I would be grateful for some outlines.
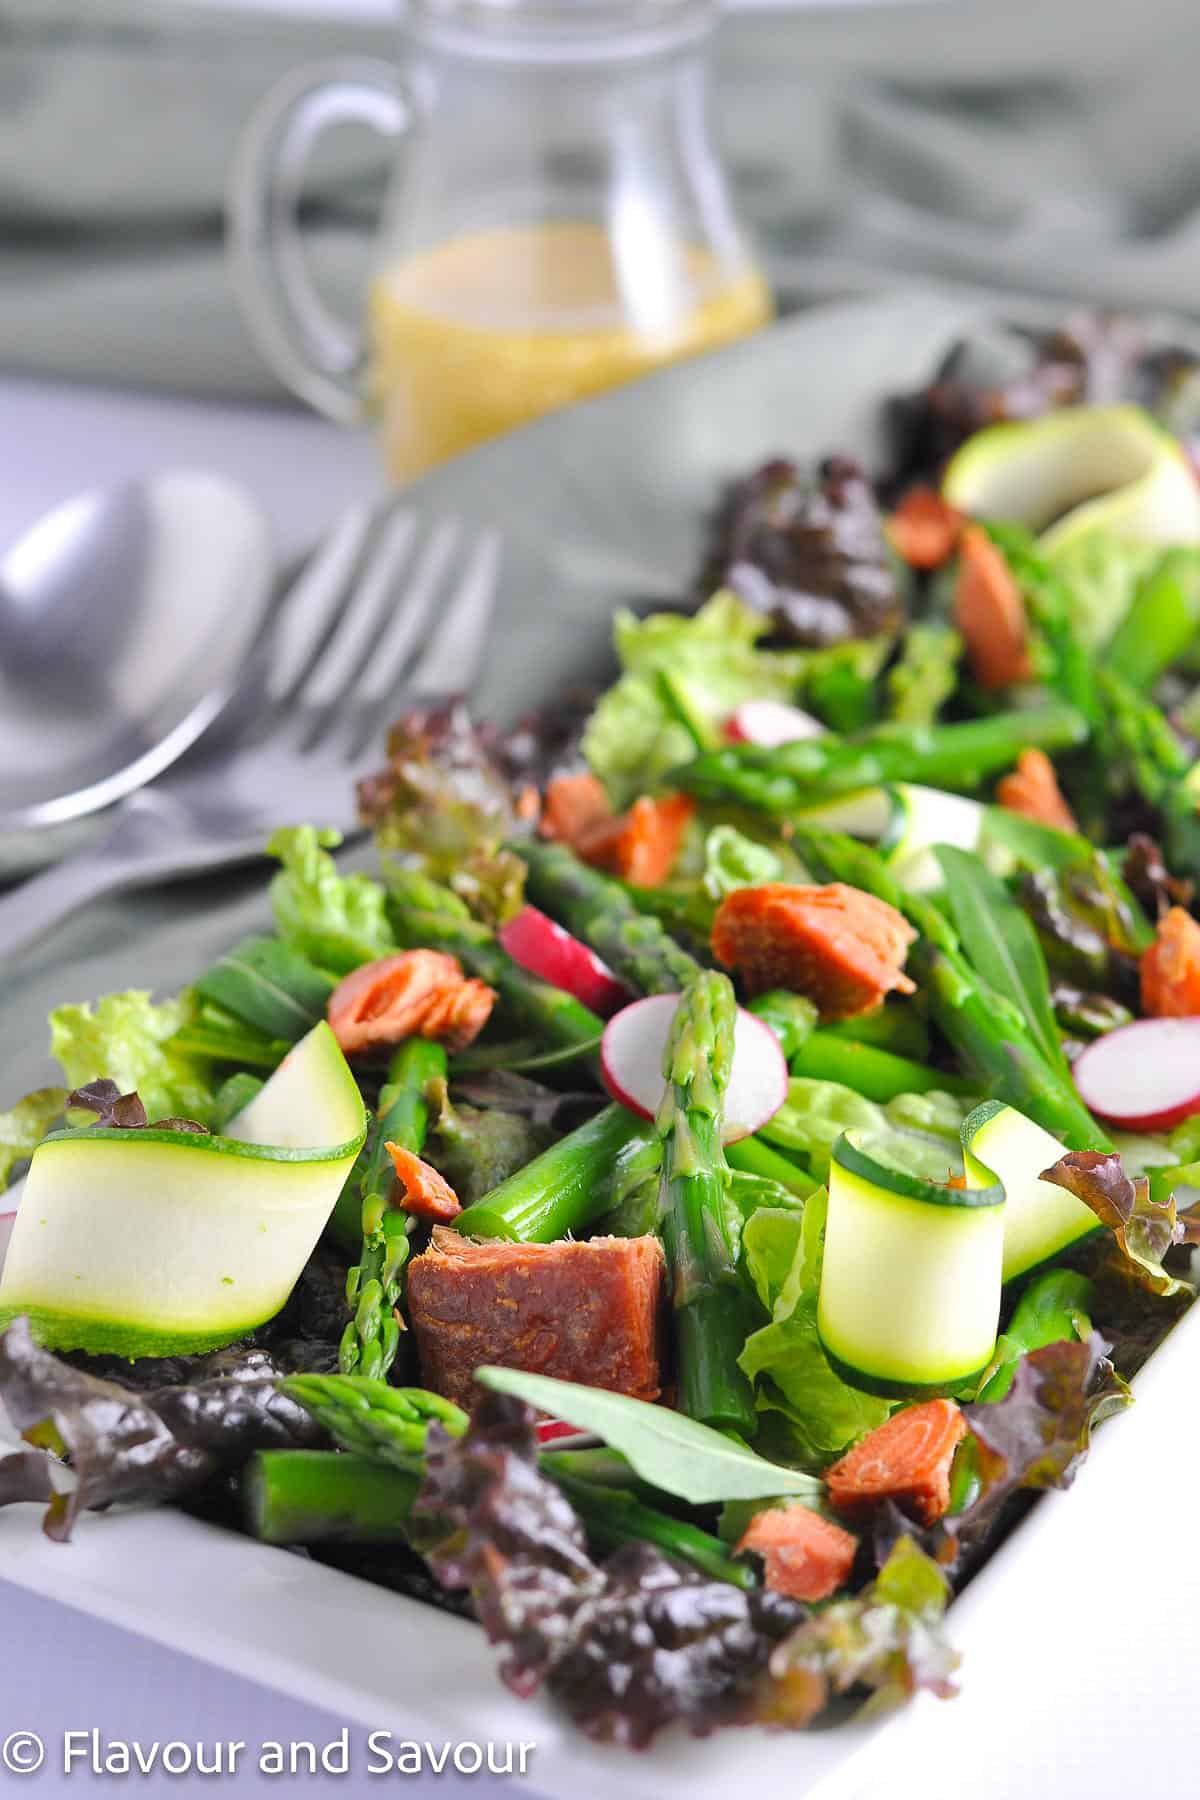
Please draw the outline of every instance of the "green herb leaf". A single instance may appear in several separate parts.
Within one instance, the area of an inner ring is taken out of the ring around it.
[[[514,1396],[581,1429],[594,1431],[625,1456],[641,1479],[692,1504],[701,1505],[732,1499],[800,1495],[815,1503],[823,1492],[821,1482],[796,1470],[773,1464],[730,1437],[672,1410],[609,1391],[507,1368],[486,1367],[476,1370],[476,1378],[487,1387]]]
[[[196,982],[196,992],[271,1039],[295,1043],[326,1015],[326,1004],[334,985],[333,980],[290,946],[268,936],[250,936],[229,950]]]
[[[988,985],[1018,1006],[1037,1045],[1052,1067],[1069,1080],[1070,1072],[1057,1030],[1044,957],[1031,922],[995,875],[975,855],[943,844],[934,850],[944,875],[952,915],[967,957]]]

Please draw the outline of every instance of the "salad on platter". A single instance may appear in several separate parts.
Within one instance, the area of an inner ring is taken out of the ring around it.
[[[795,1727],[955,1685],[951,1600],[1043,1490],[1071,1484],[1098,1423],[1131,1403],[1130,1380],[1192,1301],[1192,1249],[1200,1237],[1200,681],[1200,493],[1188,438],[1195,371],[1120,327],[1084,323],[1051,335],[1007,334],[1005,359],[960,346],[926,389],[894,406],[895,455],[875,478],[844,454],[806,470],[780,458],[733,485],[713,520],[700,605],[615,620],[616,682],[501,733],[454,706],[402,716],[358,797],[371,855],[346,862],[321,820],[276,831],[262,925],[173,995],[131,990],[56,1008],[49,1029],[62,1080],[0,1113],[0,1174],[11,1231],[0,1282],[0,1397],[14,1440],[0,1455],[0,1503],[41,1503],[47,1534],[65,1542],[98,1507],[170,1504],[479,1619],[514,1692],[546,1691],[589,1736],[642,1748],[668,1725]]]

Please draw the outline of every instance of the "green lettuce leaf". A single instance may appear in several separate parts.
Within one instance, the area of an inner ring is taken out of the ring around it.
[[[804,651],[762,652],[756,644],[770,628],[769,621],[728,592],[719,593],[692,616],[664,612],[641,619],[626,609],[617,613],[614,628],[615,647],[624,674],[601,698],[586,726],[582,747],[589,765],[604,783],[615,808],[620,809],[661,783],[671,770],[695,755],[695,739],[665,695],[657,676],[663,670],[685,685],[691,713],[709,727],[718,730],[741,701],[759,697],[793,701],[810,656]]]
[[[22,1098],[11,1110],[0,1114],[0,1191],[7,1187],[15,1167],[31,1156],[56,1119],[62,1114],[66,1099],[66,1089],[49,1087],[35,1091]]]
[[[760,1136],[807,1157],[811,1173],[820,1181],[828,1175],[831,1152],[842,1132],[851,1129],[866,1129],[883,1133],[887,1128],[887,1115],[882,1107],[841,1084],[807,1077],[793,1077],[789,1083],[788,1098],[784,1105],[761,1130]]]
[[[342,843],[340,832],[304,826],[278,829],[265,848],[284,865],[271,881],[271,901],[279,936],[321,968],[340,975],[398,949],[386,912],[386,889],[363,874],[341,875],[329,851]]]
[[[773,1436],[782,1436],[790,1455],[812,1470],[823,1469],[851,1443],[889,1417],[890,1404],[851,1388],[832,1370],[819,1339],[816,1318],[827,1196],[822,1189],[808,1198],[801,1210],[766,1208],[745,1220],[742,1236],[743,1257],[748,1276],[772,1322],[749,1336],[738,1360],[741,1368],[754,1385],[759,1412],[773,1416]]]
[[[1095,651],[1107,643],[1129,611],[1140,583],[1162,554],[1161,546],[1127,541],[1102,528],[1083,534],[1049,554],[1045,561],[1069,593],[1071,625],[1085,648]]]
[[[211,1122],[215,1093],[208,1065],[174,1046],[169,1041],[195,1018],[196,1002],[191,990],[157,1004],[146,990],[131,990],[103,997],[93,1005],[64,1005],[50,1015],[51,1053],[60,1064],[69,1088],[81,1088],[100,1077],[112,1080],[123,1095],[136,1090],[150,1118],[183,1117],[207,1126]]]

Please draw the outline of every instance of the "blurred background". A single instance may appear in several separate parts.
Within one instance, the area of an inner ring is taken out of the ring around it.
[[[917,277],[1193,312],[1200,287],[1200,147],[1195,134],[1195,72],[1200,16],[1190,0],[732,0],[715,50],[716,118],[743,215],[753,226],[780,309]],[[397,55],[396,7],[378,0],[0,0],[0,369],[214,395],[282,401],[285,390],[252,340],[234,303],[221,249],[223,193],[233,142],[263,91],[295,65],[326,55]],[[315,160],[306,217],[320,279],[349,305],[359,297],[391,152],[365,133],[339,132]]]

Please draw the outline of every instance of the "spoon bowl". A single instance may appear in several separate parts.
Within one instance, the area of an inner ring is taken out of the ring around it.
[[[220,713],[260,631],[272,593],[273,557],[266,518],[242,489],[211,473],[179,471],[73,497],[42,518],[0,557],[0,854],[17,846],[23,861],[30,841],[106,807],[162,772],[190,746]]]

